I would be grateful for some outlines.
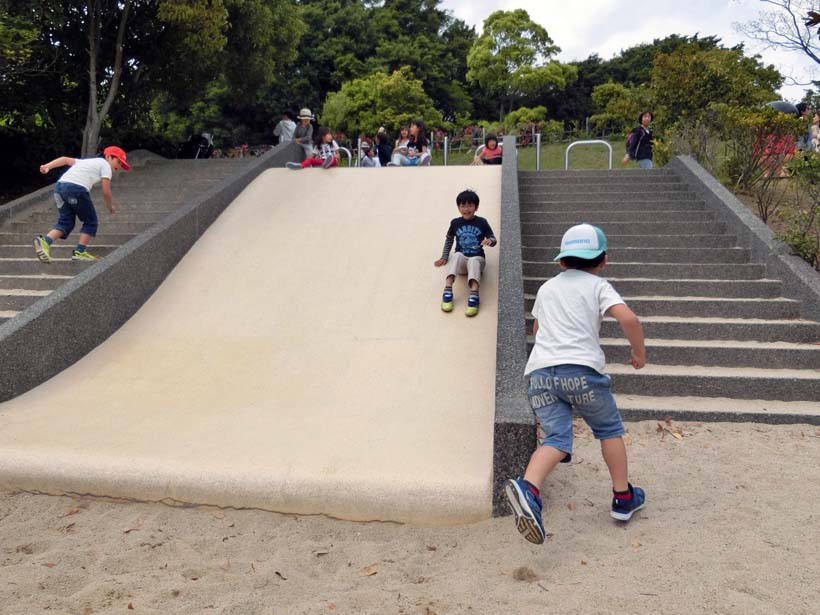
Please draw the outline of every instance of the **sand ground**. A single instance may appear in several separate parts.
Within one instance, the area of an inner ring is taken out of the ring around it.
[[[529,544],[515,532],[510,516],[457,527],[420,527],[390,523],[349,522],[318,516],[282,515],[263,511],[208,508],[176,508],[160,504],[0,492],[0,614],[56,613],[86,615],[94,613],[194,614],[372,614],[553,613],[589,615],[624,612],[661,614],[818,615],[820,608],[820,430],[817,426],[642,422],[628,424],[632,481],[646,488],[649,504],[629,524],[619,524],[608,517],[608,478],[596,444],[586,427],[576,426],[576,454],[572,465],[561,467],[545,482],[545,523],[551,538],[542,547]]]

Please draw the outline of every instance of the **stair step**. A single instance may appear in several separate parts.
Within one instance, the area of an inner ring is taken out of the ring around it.
[[[772,342],[781,341],[799,343],[817,343],[820,339],[820,323],[807,320],[784,320],[762,319],[685,317],[646,316],[640,318],[646,337],[656,338],[699,340],[753,340],[763,342]],[[600,334],[605,337],[619,337],[623,335],[617,322],[611,319],[603,319]]]
[[[671,234],[688,235],[702,235],[714,233],[723,233],[726,227],[724,223],[719,221],[705,222],[657,222],[653,221],[619,222],[602,222],[593,217],[586,218],[579,215],[576,219],[575,223],[582,221],[601,227],[607,236],[628,234],[637,235],[650,235],[654,234],[665,235]],[[563,235],[572,224],[560,222],[556,223],[546,221],[541,223],[531,222],[522,227],[522,234],[544,234]]]
[[[73,277],[65,275],[44,275],[0,275],[0,288],[5,289],[47,290],[53,290]]]
[[[627,209],[636,217],[643,216],[649,211],[684,211],[689,213],[690,217],[696,212],[707,212],[705,203],[700,200],[668,202],[664,200],[636,202],[626,204],[620,201],[583,203],[579,202],[566,203],[550,199],[527,199],[521,201],[520,209],[522,217],[529,215],[540,215],[564,213],[594,212],[605,213],[621,212]]]
[[[615,399],[622,417],[629,421],[652,420],[662,420],[667,416],[678,421],[717,421],[750,422],[776,424],[801,423],[820,425],[820,404],[813,401],[781,401],[758,399],[734,399],[723,397],[694,397],[690,396],[670,397],[658,397],[638,395],[626,395],[616,394]]]
[[[597,203],[602,202],[620,203],[625,206],[633,202],[656,201],[687,201],[698,200],[691,192],[672,190],[659,190],[635,191],[634,186],[627,190],[621,191],[614,190],[605,192],[569,191],[565,192],[551,191],[541,191],[534,189],[527,189],[519,188],[519,199],[523,203],[530,201],[575,202]]]
[[[119,223],[126,223],[136,222],[153,224],[162,220],[176,209],[172,209],[164,211],[123,211],[118,209],[116,213],[111,219]],[[57,220],[56,212],[39,212],[25,218],[21,218],[18,222],[42,225],[46,225],[53,224]],[[98,218],[103,219],[103,214]],[[102,214],[102,212],[97,213]]]
[[[780,342],[733,341],[721,340],[687,340],[646,338],[647,360],[654,365],[680,365],[725,366],[785,369],[809,369],[820,370],[820,344],[807,344]],[[607,363],[622,364],[628,363],[631,357],[631,346],[625,338],[601,338],[600,342],[606,356]],[[535,336],[529,335],[527,339],[528,353],[532,350]]]
[[[36,253],[32,244],[25,245],[0,245],[0,259],[17,259],[36,258]],[[63,242],[55,242],[51,248],[51,254],[52,258],[59,258],[70,259],[77,243],[71,240]],[[114,245],[107,245],[94,243],[89,246],[89,251],[96,256],[102,257],[110,253],[120,246]]]
[[[614,169],[610,170],[554,170],[532,171],[518,171],[519,185],[559,183],[576,183],[585,184],[603,181],[626,182],[633,184],[654,184],[668,182],[679,182],[680,180],[675,173],[663,169],[641,170],[629,170]]]
[[[769,342],[787,342],[813,344],[820,343],[820,322],[797,319],[783,319],[779,320],[765,319],[681,317],[657,316],[642,316],[640,320],[646,337],[657,339],[750,341]],[[604,318],[600,332],[601,337],[618,338],[624,335],[615,319]],[[532,332],[533,316],[528,312],[525,316],[526,330],[529,336]]]
[[[529,191],[542,190],[546,192],[565,192],[574,190],[579,191],[602,192],[613,190],[621,191],[638,189],[642,190],[681,191],[689,191],[688,185],[680,181],[662,177],[661,180],[647,183],[631,181],[627,178],[604,182],[592,182],[579,178],[569,178],[557,179],[546,181],[524,181],[519,183],[519,190]]]
[[[820,397],[820,371],[801,369],[766,369],[743,367],[648,365],[640,370],[634,370],[630,365],[609,364],[606,371],[613,377],[613,390],[621,394],[710,397],[729,397],[739,399],[769,399],[785,401],[817,401]]]
[[[142,222],[118,222],[114,216],[99,215],[100,227],[105,229],[107,233],[118,234],[138,234],[150,227],[152,223]],[[48,231],[52,226],[53,222],[49,224],[35,223],[20,221],[13,221],[6,224],[3,228],[9,232],[27,234],[32,238]],[[80,230],[78,225],[72,236]]]
[[[18,233],[0,232],[0,246],[19,245],[24,245],[31,246],[35,236],[42,233],[45,229],[41,227],[39,231],[34,233]],[[93,241],[97,244],[120,246],[136,236],[136,233],[128,233],[116,234],[103,232],[97,235]],[[76,238],[76,232],[70,236],[68,241]],[[6,227],[0,225],[0,230],[6,230]]]
[[[53,291],[47,290],[0,289],[0,312],[9,311],[22,311],[43,297],[48,295]]]
[[[736,236],[719,234],[687,235],[621,235],[607,234],[607,242],[610,253],[616,253],[619,249],[629,247],[652,248],[686,248],[690,249],[711,248],[728,248],[737,246]],[[549,248],[554,250],[553,257],[559,253],[562,235],[549,235],[523,234],[521,240],[523,245],[528,247]]]
[[[800,316],[800,302],[780,297],[772,299],[744,298],[685,297],[650,296],[622,297],[627,304],[639,317],[650,316],[685,316],[693,314],[703,317],[732,318],[771,318],[794,319]],[[526,309],[531,312],[535,298],[534,294],[525,293],[524,297]]]
[[[605,279],[614,278],[646,278],[671,280],[678,279],[690,279],[719,280],[729,278],[735,280],[743,280],[762,279],[765,272],[763,265],[747,263],[743,264],[683,264],[653,263],[609,262],[603,271]],[[552,260],[540,262],[529,261],[525,259],[523,266],[523,275],[546,279],[552,277],[560,272],[560,265]]]
[[[646,338],[647,359],[651,364],[674,365],[694,365],[727,366],[781,369],[803,369],[820,370],[820,344],[807,344],[780,342],[734,341],[718,340],[669,340]],[[601,338],[600,342],[609,363],[628,363],[631,355],[629,342],[623,338]]]
[[[747,248],[736,247],[724,248],[706,248],[695,250],[684,248],[643,248],[623,247],[612,253],[609,263],[613,264],[618,262],[641,263],[667,263],[676,265],[697,263],[734,264],[749,262],[750,252]],[[534,247],[525,245],[521,248],[523,256],[527,261],[552,261],[557,255],[555,248]]]
[[[95,261],[73,261],[69,259],[53,259],[51,263],[46,264],[41,262],[35,258],[27,259],[0,259],[0,270],[5,275],[34,275],[42,273],[61,275],[74,276],[88,267],[94,264]]]
[[[519,195],[525,198],[529,195],[547,195],[561,199],[565,196],[609,194],[628,197],[634,194],[643,196],[651,194],[658,198],[665,198],[669,195],[683,195],[695,197],[686,184],[662,183],[655,184],[650,187],[626,182],[608,183],[566,184],[554,183],[550,185],[524,184],[519,186]]]
[[[649,218],[656,222],[690,222],[695,215],[700,223],[715,219],[715,214],[707,211],[690,211],[678,209],[655,209],[643,211],[613,211],[603,211],[599,209],[580,212],[575,208],[565,211],[521,212],[521,224],[527,224],[531,222],[548,222],[553,224],[562,223],[569,226],[577,224],[580,216],[585,220],[596,220],[602,225],[607,223],[630,222],[643,217]]]
[[[763,279],[755,280],[701,280],[697,279],[689,280],[667,280],[647,278],[619,278],[607,277],[608,280],[622,296],[636,295],[687,296],[738,298],[771,298],[780,297],[782,290],[782,283],[778,280]],[[546,281],[545,278],[524,277],[524,293],[535,294],[542,284]]]

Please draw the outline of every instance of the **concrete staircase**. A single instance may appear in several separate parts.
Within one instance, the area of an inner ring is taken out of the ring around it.
[[[111,217],[106,210],[99,185],[91,192],[100,222],[100,231],[88,250],[99,257],[104,257],[196,196],[201,194],[228,176],[240,171],[250,165],[250,160],[234,159],[188,160],[171,160],[153,158],[125,173],[117,173],[111,183],[116,213]],[[33,237],[51,230],[58,216],[50,194],[23,212],[13,217],[0,226],[0,325],[15,315],[95,263],[86,261],[71,261],[71,254],[79,234],[79,223],[68,240],[56,242],[52,249],[52,264],[43,264],[37,259],[32,244]]]
[[[625,418],[640,419],[667,416],[690,420],[742,420],[820,423],[820,322],[801,318],[801,303],[781,296],[781,280],[765,278],[765,266],[751,262],[749,250],[738,246],[737,237],[727,233],[725,226],[670,170],[618,171],[519,172],[519,180],[524,286],[529,348],[532,343],[532,305],[539,285],[560,271],[552,259],[558,252],[562,234],[571,225],[585,221],[600,226],[608,237],[610,262],[602,272],[641,319],[647,340],[648,365],[638,372],[627,365],[629,347],[615,320],[605,319],[600,334],[618,402]]]

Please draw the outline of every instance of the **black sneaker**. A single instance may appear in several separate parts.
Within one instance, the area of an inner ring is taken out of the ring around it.
[[[611,516],[615,519],[621,521],[629,521],[634,513],[644,507],[645,503],[645,494],[644,490],[638,487],[634,487],[629,483],[629,490],[632,496],[631,499],[620,499],[615,495],[612,501]]]

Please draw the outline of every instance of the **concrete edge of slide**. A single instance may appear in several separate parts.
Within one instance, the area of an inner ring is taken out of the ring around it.
[[[419,480],[418,484],[386,482],[358,481],[353,477],[339,477],[332,494],[328,494],[326,481],[302,478],[297,481],[250,467],[244,470],[186,467],[176,463],[170,466],[144,459],[105,458],[92,454],[83,457],[67,456],[65,463],[55,464],[55,451],[51,449],[39,451],[7,449],[0,451],[0,488],[38,493],[112,498],[184,506],[200,505],[239,509],[255,509],[286,514],[318,514],[354,521],[375,521],[389,519],[393,522],[427,525],[454,525],[481,521],[489,515],[487,496],[490,486],[467,480],[454,481],[442,475],[439,485],[430,485],[430,476]],[[397,500],[397,488],[402,495]]]
[[[502,168],[501,225],[497,344],[496,365],[496,403],[493,452],[493,515],[509,514],[503,490],[503,481],[522,474],[537,443],[536,424],[526,396],[526,389],[523,374],[528,354],[524,316],[526,312],[524,303],[517,156],[504,156]],[[509,152],[516,152],[515,137],[507,136],[504,140],[504,148]]]

